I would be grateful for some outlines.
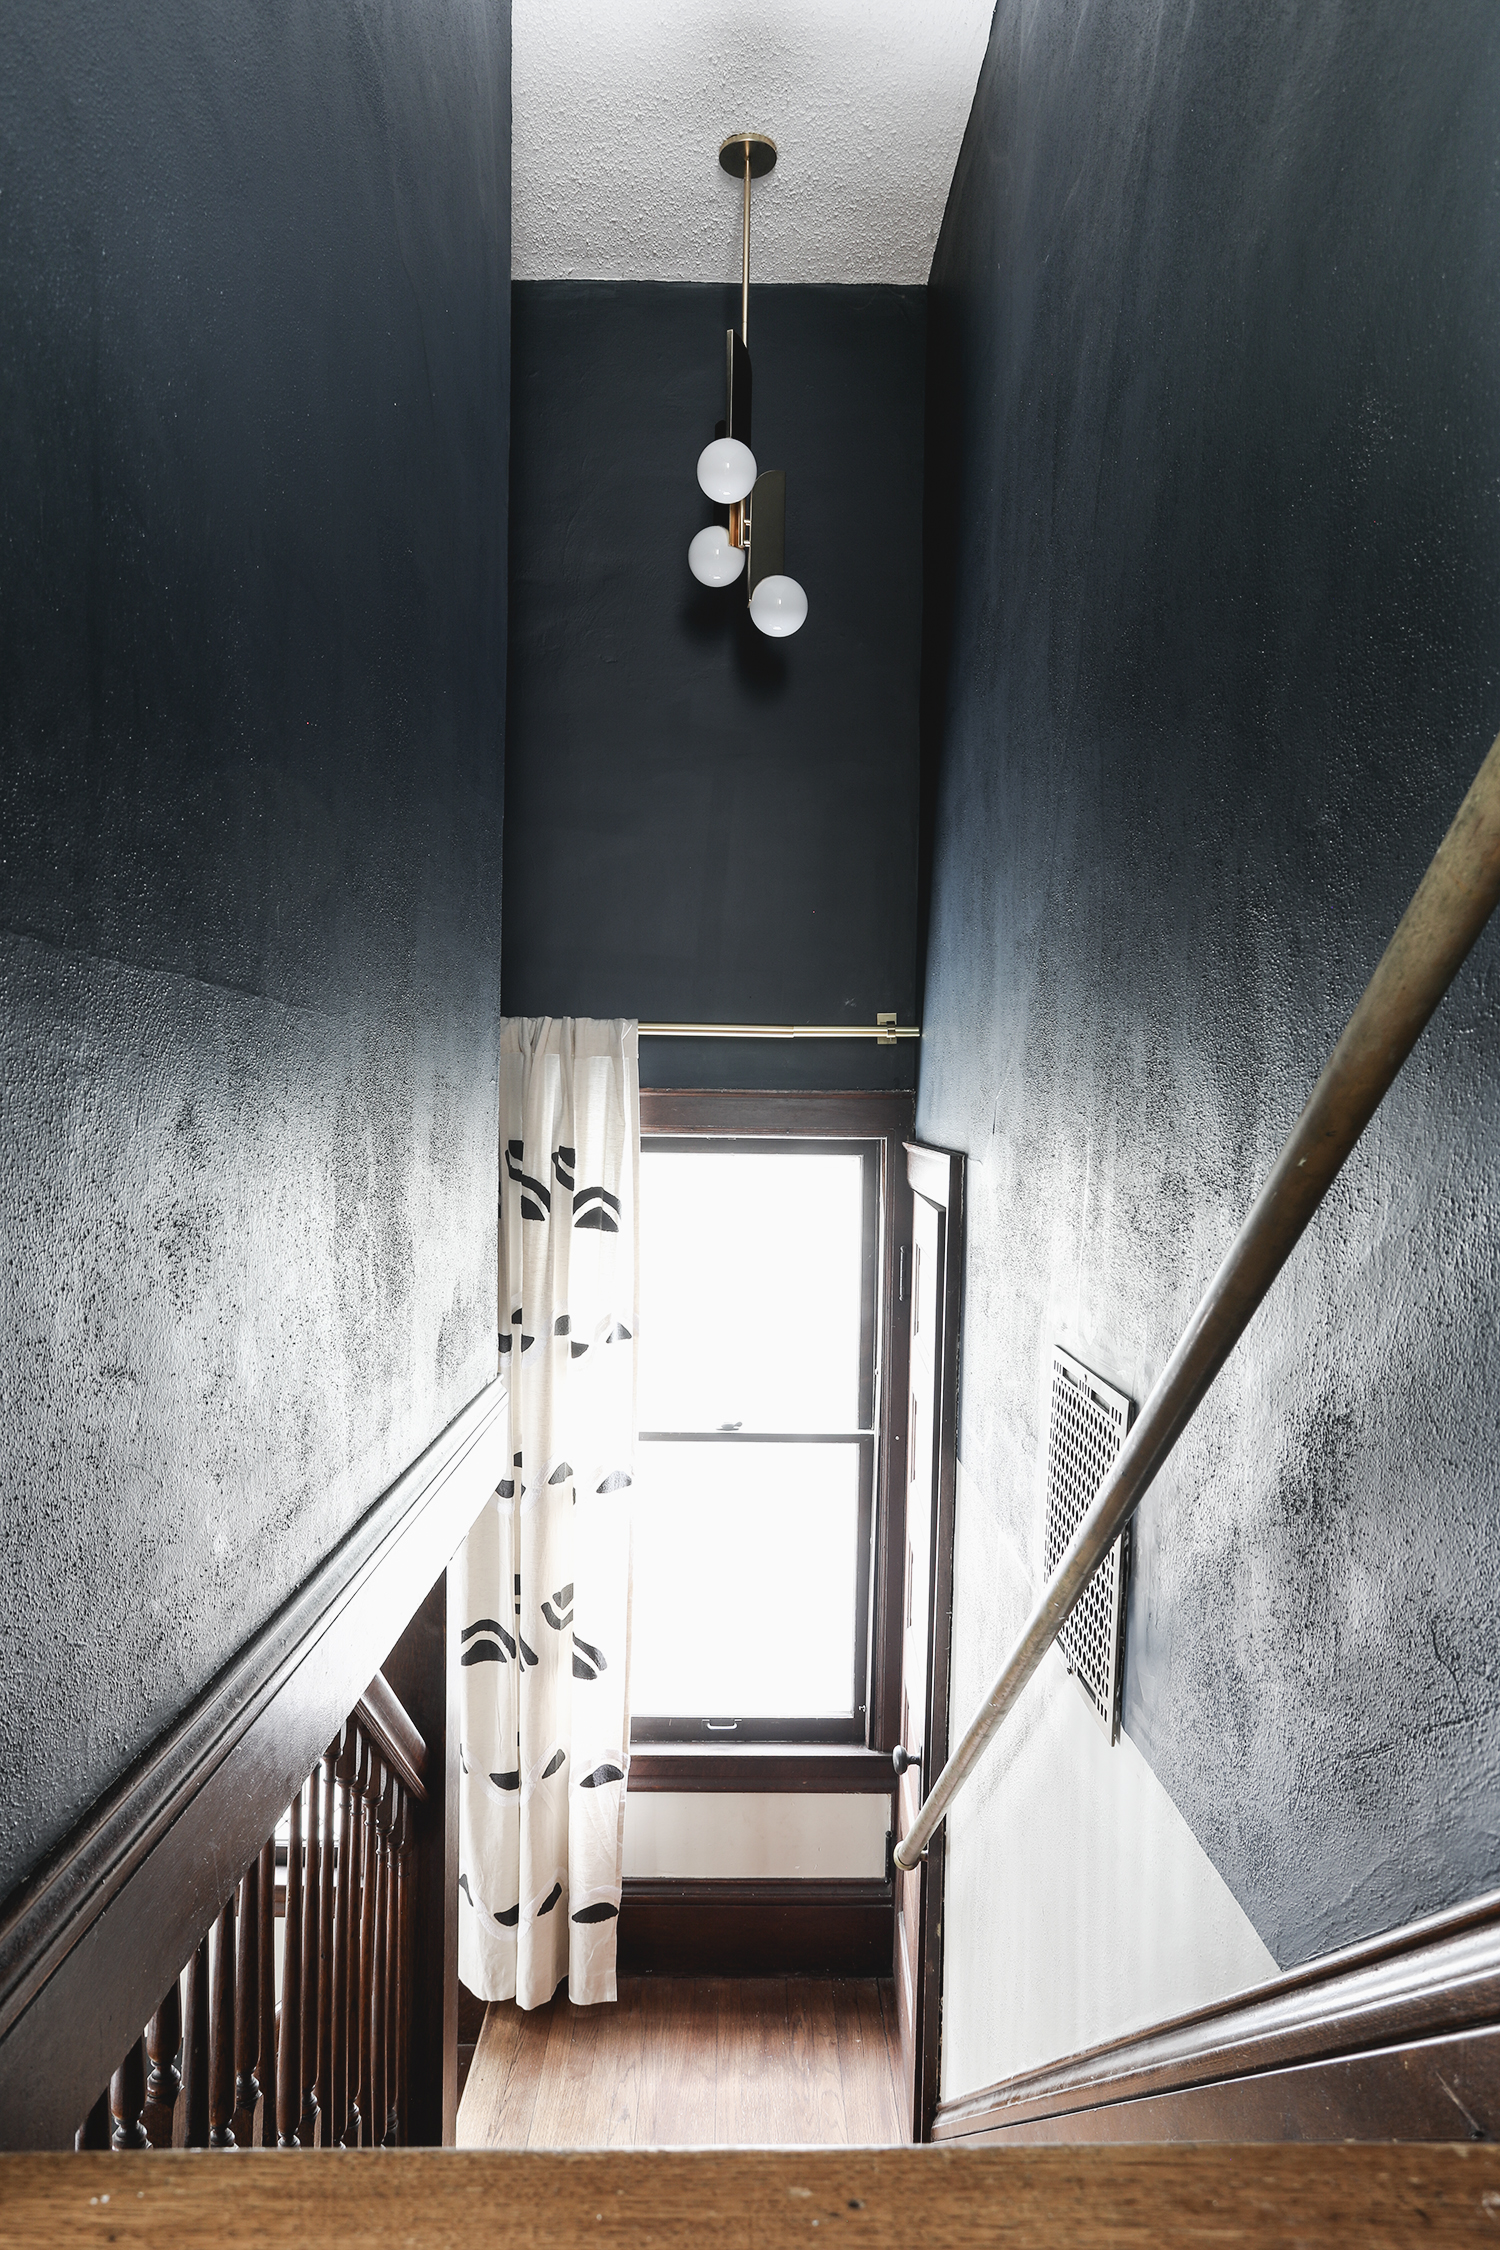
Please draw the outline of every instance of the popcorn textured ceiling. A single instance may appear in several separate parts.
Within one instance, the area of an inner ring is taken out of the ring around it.
[[[741,127],[768,133],[779,147],[778,168],[753,189],[752,281],[925,284],[989,32],[992,0],[578,0],[513,0],[513,273],[516,278],[735,280],[739,277],[740,188],[717,164],[721,139]]]

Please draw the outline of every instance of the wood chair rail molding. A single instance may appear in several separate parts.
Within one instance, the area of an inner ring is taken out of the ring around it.
[[[1332,1954],[1208,2007],[940,2105],[933,2128],[936,2142],[1043,2140],[1449,2139],[1460,2133],[1478,2140],[1500,2134],[1500,1890]]]
[[[499,1378],[487,1387],[373,1506],[323,1563],[122,1781],[104,1796],[46,1865],[0,1909],[0,2146],[35,2149],[70,2145],[75,2127],[287,1805],[361,1694],[378,1693],[373,1676],[436,1581],[504,1469],[508,1453],[507,1387]],[[441,1741],[443,1727],[413,1708],[429,1746]],[[404,1680],[392,1684],[413,1705]]]
[[[656,2249],[815,2250],[830,2241],[859,2250],[1153,2250],[1305,2250],[1399,2250],[1495,2242],[1500,2204],[1500,2148],[1431,2145],[1406,2148],[949,2149],[552,2153],[386,2151],[373,2160],[335,2152],[313,2161],[253,2150],[233,2158],[233,2172],[186,2154],[0,2156],[0,2227],[7,2250],[48,2250],[77,2241],[180,2250],[259,2250],[267,2241],[354,2248],[398,2241],[410,2250],[468,2250],[501,2230],[511,2250],[611,2250],[650,2242]]]

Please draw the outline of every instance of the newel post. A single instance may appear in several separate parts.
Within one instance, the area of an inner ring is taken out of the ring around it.
[[[408,2108],[401,2139],[411,2146],[453,2146],[456,2131],[458,2018],[458,1634],[462,1626],[450,1599],[451,1570],[437,1579],[381,1669],[423,1738],[426,1749],[426,1802],[411,1806],[411,1847],[406,1874],[414,1892],[410,1912],[412,1997],[406,2087]]]

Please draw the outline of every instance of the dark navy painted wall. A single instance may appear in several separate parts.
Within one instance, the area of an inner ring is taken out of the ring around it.
[[[913,1021],[921,585],[923,292],[911,289],[751,288],[755,457],[787,471],[787,570],[807,588],[810,617],[799,636],[773,644],[749,623],[744,589],[700,589],[686,567],[689,540],[715,513],[696,485],[696,459],[724,411],[724,332],[738,316],[739,293],[715,285],[546,282],[516,286],[504,980],[507,1012],[638,1016],[647,1020],[871,1022],[884,1009]],[[912,1085],[912,1048],[642,1042],[642,1080],[659,1084]]]
[[[0,1674],[0,1894],[31,1866],[495,1371],[496,1104],[506,580],[510,77],[509,0],[310,10],[289,1],[93,6],[12,8],[0,33],[0,964],[3,1022]]]
[[[1270,0],[1266,6],[1001,1],[932,274],[929,311],[925,750],[934,838],[919,1130],[971,1154],[962,1452],[970,1476],[1038,1574],[1046,1356],[1056,1338],[1141,1400],[1290,1125],[1500,721],[1500,15],[1484,0]],[[1500,1478],[1500,931],[1489,929],[1315,1227],[1142,1511],[1130,1608],[1126,1724],[1277,1958],[1288,1963],[1500,1881],[1500,1656],[1493,1597]],[[955,1633],[967,1630],[984,1590],[959,1587]]]

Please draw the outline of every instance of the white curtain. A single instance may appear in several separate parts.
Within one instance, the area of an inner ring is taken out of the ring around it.
[[[634,1449],[639,1091],[636,1024],[624,1021],[528,1018],[502,1021],[500,1076],[501,1180],[499,1262],[501,1372],[508,1372],[512,1468],[470,1533],[456,1571],[461,1621],[460,1976],[479,1998],[545,2005],[565,1975],[574,2002],[614,2001],[629,1723],[631,1509]]]

